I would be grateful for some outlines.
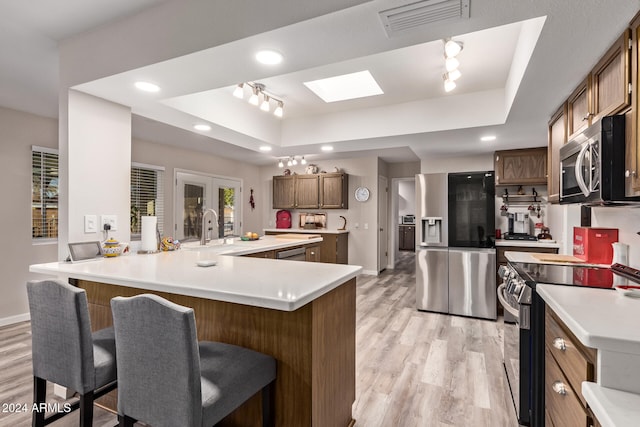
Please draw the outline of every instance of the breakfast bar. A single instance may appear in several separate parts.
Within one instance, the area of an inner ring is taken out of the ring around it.
[[[358,266],[276,260],[238,256],[285,245],[304,244],[305,242],[267,240],[263,242],[250,242],[245,246],[240,242],[233,248],[202,247],[147,255],[129,255],[74,264],[63,262],[31,265],[30,271],[56,276],[86,290],[90,307],[92,327],[98,329],[112,325],[110,299],[116,296],[130,296],[142,293],[154,293],[174,302],[194,309],[199,339],[231,343],[272,355],[277,361],[275,412],[276,426],[353,426],[352,407],[355,397],[355,278],[362,268]],[[224,420],[220,425],[259,425],[261,402],[259,394],[251,399]],[[211,267],[199,267],[198,261],[210,261]],[[115,400],[104,404],[115,409]]]

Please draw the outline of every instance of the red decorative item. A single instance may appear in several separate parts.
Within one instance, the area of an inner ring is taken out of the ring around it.
[[[250,194],[249,203],[251,207],[252,210],[255,209],[255,203],[253,193],[254,191],[251,187],[250,192]]]
[[[285,229],[287,228],[291,228],[291,215],[290,211],[286,210],[279,210],[276,214],[276,228],[281,228]]]
[[[613,256],[613,250],[612,243],[618,242],[618,229],[604,228],[578,227],[574,227],[573,255],[589,263],[600,264],[611,264]]]

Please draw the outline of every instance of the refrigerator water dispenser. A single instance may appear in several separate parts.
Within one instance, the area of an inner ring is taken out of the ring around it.
[[[424,245],[442,243],[442,235],[441,231],[443,219],[442,217],[422,217],[422,238],[421,243]]]

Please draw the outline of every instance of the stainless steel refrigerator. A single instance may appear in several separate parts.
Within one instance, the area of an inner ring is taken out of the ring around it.
[[[493,171],[483,172],[440,174],[416,174],[416,289],[417,309],[423,310],[489,319],[496,319],[496,285],[495,280],[496,256],[493,237],[495,228],[495,190]]]

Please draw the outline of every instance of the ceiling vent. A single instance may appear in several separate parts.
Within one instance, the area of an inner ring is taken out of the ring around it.
[[[379,12],[380,17],[387,33],[388,37],[392,37],[408,30],[427,25],[447,21],[465,19],[469,19],[469,0],[425,0],[402,6],[389,9]]]

